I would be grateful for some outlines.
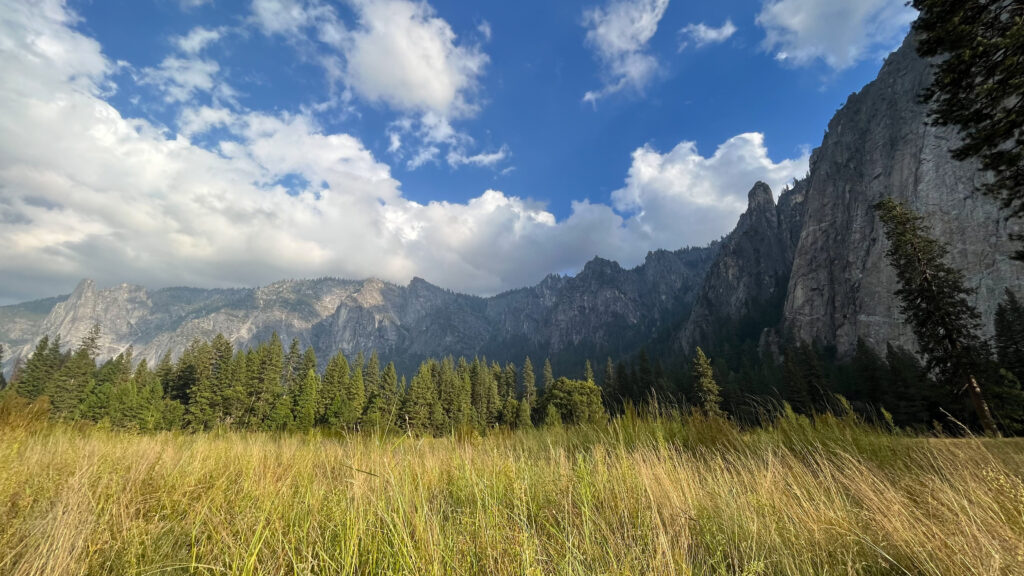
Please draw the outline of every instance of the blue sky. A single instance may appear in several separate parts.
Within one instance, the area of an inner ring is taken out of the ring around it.
[[[729,0],[713,3],[649,0],[479,2],[384,0],[154,0],[58,1],[0,0],[4,66],[0,113],[15,119],[0,124],[0,249],[11,256],[0,262],[0,303],[65,292],[86,275],[105,283],[248,285],[301,276],[380,277],[402,283],[416,274],[445,287],[485,294],[535,282],[549,272],[572,272],[596,254],[635,266],[650,249],[703,245],[731,230],[755,179],[777,188],[806,171],[808,150],[819,143],[829,119],[850,94],[875,77],[884,55],[899,45],[914,15],[900,0]]]

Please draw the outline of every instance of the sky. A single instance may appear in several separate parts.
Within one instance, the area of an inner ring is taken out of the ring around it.
[[[838,107],[876,75],[886,55],[899,46],[916,14],[901,0],[583,0],[456,1],[364,0],[0,0],[0,305],[70,292],[82,277],[109,286],[124,282],[149,286],[255,286],[286,278],[331,276],[356,279],[374,277],[404,284],[416,275],[448,289],[485,295],[536,283],[551,272],[572,274],[597,255],[634,267],[652,250],[704,245],[729,233],[745,208],[747,191],[760,179],[778,191],[807,172],[809,156]]]

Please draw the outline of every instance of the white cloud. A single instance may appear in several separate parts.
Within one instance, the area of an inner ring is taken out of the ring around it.
[[[302,0],[253,0],[252,9],[254,20],[265,34],[299,35],[303,28],[314,22],[317,16],[333,15],[333,11],[314,3],[308,3]]]
[[[911,22],[916,18],[916,11],[906,5],[905,0],[766,0],[756,20],[757,24],[765,30],[764,49],[774,54],[776,59],[801,66],[820,59],[835,70],[845,69],[867,58],[886,53],[897,47]]]
[[[805,152],[798,158],[774,162],[769,158],[763,135],[758,133],[746,133],[731,138],[717,148],[712,156],[704,157],[698,152],[695,142],[684,141],[663,155],[648,145],[634,151],[626,185],[612,194],[613,204],[619,212],[632,214],[628,225],[641,235],[645,235],[653,245],[669,247],[707,242],[732,229],[740,213],[745,209],[747,192],[757,180],[765,181],[776,193],[794,178],[803,177],[808,169],[809,154]]]
[[[680,30],[680,35],[686,38],[680,45],[680,51],[686,48],[691,40],[698,49],[706,45],[720,43],[729,39],[737,30],[736,26],[728,18],[723,25],[717,28],[706,25],[702,22],[697,24],[689,24]]]
[[[187,54],[196,55],[209,45],[219,40],[223,36],[223,31],[219,29],[209,29],[200,26],[193,29],[187,34],[183,36],[178,36],[173,39],[174,42],[181,51]]]
[[[768,157],[759,134],[733,138],[707,159],[691,143],[683,143],[664,155],[648,147],[637,150],[624,187],[614,194],[614,206],[587,201],[573,202],[569,217],[559,221],[540,203],[491,189],[464,203],[409,201],[386,166],[352,135],[325,132],[308,113],[262,113],[211,106],[186,108],[181,122],[193,136],[220,126],[231,136],[210,150],[194,145],[184,136],[172,138],[145,120],[126,118],[104,99],[111,66],[96,43],[70,28],[75,18],[57,0],[51,0],[0,11],[0,119],[0,300],[20,300],[65,292],[84,276],[108,285],[125,281],[151,285],[255,285],[283,278],[329,275],[356,278],[375,276],[402,283],[417,274],[448,288],[485,294],[535,282],[551,271],[575,269],[597,253],[633,266],[651,249],[704,243],[728,231],[742,208],[741,197],[757,178],[776,185],[806,170],[806,158],[774,163]],[[485,164],[502,151],[468,157]]]
[[[481,35],[485,42],[490,40],[492,36],[492,28],[489,22],[484,20],[478,24],[477,29]]]
[[[456,167],[464,165],[471,165],[483,167],[491,167],[505,160],[509,154],[509,150],[507,146],[503,146],[498,150],[491,153],[481,153],[470,156],[468,156],[458,151],[453,151],[448,154],[447,160],[450,166]]]
[[[144,84],[148,84],[156,86],[162,90],[166,101],[171,102],[185,102],[191,100],[197,93],[212,92],[219,87],[225,96],[229,96],[234,93],[225,86],[218,83],[215,78],[220,69],[219,65],[213,60],[194,58],[182,58],[174,56],[169,56],[163,60],[157,68],[146,68],[142,70],[140,81]]]
[[[596,53],[604,68],[603,72],[607,81],[601,89],[585,93],[583,100],[594,103],[605,96],[627,89],[641,93],[658,71],[658,63],[655,57],[646,52],[647,44],[657,31],[658,24],[668,5],[668,0],[612,0],[605,8],[595,7],[584,12],[583,23],[587,29],[586,42]]]
[[[452,121],[474,116],[480,107],[475,97],[489,58],[478,45],[461,42],[447,21],[439,17],[429,3],[406,0],[347,0],[355,16],[355,24],[346,27],[334,9],[315,0],[254,0],[253,19],[266,34],[282,34],[306,52],[320,49],[309,42],[310,30],[334,52],[316,56],[332,81],[344,82],[349,91],[366,102],[384,104],[410,121],[404,130],[389,130],[390,152],[398,153],[403,140],[412,155],[406,166],[415,168],[438,159],[442,145],[459,154],[473,140],[452,127]],[[485,42],[490,36],[490,24],[483,22],[476,28]]]
[[[438,17],[428,4],[401,0],[361,1],[354,3],[358,13],[358,28],[352,32],[346,52],[346,78],[357,94],[369,101],[381,101],[401,111],[431,112],[449,117],[456,117],[472,112],[475,107],[468,99],[469,93],[475,90],[479,78],[488,62],[488,57],[476,47],[457,44],[455,34],[446,21]]]

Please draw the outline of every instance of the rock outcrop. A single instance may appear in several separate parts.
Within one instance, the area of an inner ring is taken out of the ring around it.
[[[935,236],[950,244],[950,263],[965,273],[969,286],[975,289],[974,303],[982,314],[983,325],[990,334],[994,312],[1005,288],[1024,288],[1024,265],[1009,258],[1013,250],[997,202],[976,192],[984,176],[975,163],[954,161],[948,152],[959,142],[954,129],[934,126],[927,121],[927,107],[917,96],[931,82],[930,64],[916,54],[912,35],[887,59],[877,79],[852,96],[831,121],[821,147],[813,152],[806,187],[804,220],[794,258],[783,315],[785,327],[798,338],[836,346],[841,356],[851,354],[859,337],[880,350],[890,341],[913,347],[913,337],[897,309],[895,275],[884,256],[886,244],[872,205],[890,195],[925,216]]]

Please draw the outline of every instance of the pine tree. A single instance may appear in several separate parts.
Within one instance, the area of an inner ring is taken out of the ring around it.
[[[862,339],[858,338],[854,355],[851,361],[851,367],[857,388],[861,391],[865,401],[874,406],[883,406],[884,398],[889,383],[886,374],[887,368],[882,358]]]
[[[995,333],[995,344],[999,365],[1017,378],[1018,381],[1024,381],[1024,305],[1012,290],[1006,289],[1004,300],[997,307],[994,323]]]
[[[692,363],[692,375],[694,382],[694,388],[702,409],[706,414],[719,416],[723,415],[721,408],[722,399],[719,388],[714,379],[712,368],[709,360],[701,348],[697,347],[695,356]]]
[[[347,414],[353,413],[349,396],[346,392],[350,387],[349,380],[350,376],[348,363],[343,354],[339,352],[328,361],[322,384],[322,391],[319,397],[319,422],[324,425],[332,427],[337,427],[345,425],[345,418]]]
[[[621,406],[622,399],[616,381],[615,367],[611,357],[607,357],[602,382],[602,396],[604,400],[606,408],[610,413],[615,414],[619,413]]]
[[[432,432],[436,423],[437,417],[434,410],[439,408],[432,373],[435,361],[431,360],[423,363],[409,385],[402,408],[403,423],[410,432],[421,433]]]
[[[529,402],[524,398],[518,402],[517,407],[516,425],[514,426],[518,429],[525,429],[532,428],[533,425],[532,420],[532,413]]]
[[[4,390],[7,386],[7,382],[3,372],[3,360],[5,351],[3,344],[0,344],[0,391]]]
[[[585,359],[584,376],[584,380],[592,383],[596,383],[591,363],[589,359]]]
[[[85,400],[94,384],[94,377],[96,370],[95,358],[88,347],[82,346],[75,351],[54,377],[54,383],[51,390],[51,404],[54,414],[67,418],[76,418],[82,404]]]
[[[554,378],[551,364],[549,359],[546,358],[544,364],[542,371],[542,382],[543,388],[539,391],[542,396],[551,387],[554,382]]]
[[[522,393],[521,397],[526,403],[528,410],[532,411],[536,406],[538,394],[537,395],[536,381],[532,363],[528,355],[524,361],[522,375]]]
[[[349,412],[345,413],[343,420],[343,424],[348,427],[354,427],[358,425],[362,417],[364,408],[366,403],[366,392],[363,377],[363,355],[359,352],[352,367],[352,372],[351,376],[348,380],[348,388],[344,391],[348,400],[348,408]]]
[[[995,176],[981,189],[1002,202],[1010,217],[1024,217],[1024,81],[1024,4],[1018,1],[1001,0],[913,0],[912,4],[919,12],[914,28],[918,35],[917,50],[920,55],[935,61],[932,83],[922,96],[924,100],[932,103],[931,118],[935,124],[956,126],[963,141],[952,152],[955,159],[979,158],[982,167]],[[1024,260],[1024,248],[1014,257]],[[1024,241],[1024,235],[1015,235],[1015,239]]]
[[[298,338],[293,338],[290,344],[289,349],[284,358],[281,377],[284,390],[290,390],[298,385],[299,381],[305,377],[304,373],[300,373],[301,368],[302,354],[301,345]]]
[[[34,400],[45,394],[47,385],[52,379],[58,368],[54,363],[53,351],[55,347],[59,356],[59,335],[55,345],[51,345],[49,335],[44,335],[38,342],[32,354],[25,363],[23,368],[14,383],[14,390],[20,396],[29,400]]]
[[[927,367],[952,387],[969,392],[977,417],[986,434],[995,436],[999,433],[977,378],[986,356],[983,343],[977,332],[981,317],[967,299],[974,292],[967,287],[962,273],[944,262],[948,251],[946,246],[930,237],[930,231],[921,218],[902,204],[889,198],[875,205],[889,244],[886,255],[896,272],[900,286],[895,293],[902,300],[900,309],[912,327],[919,347],[927,360]]]
[[[503,404],[501,412],[501,424],[510,429],[514,429],[516,427],[518,416],[518,403],[512,395],[508,395]]]
[[[294,406],[294,416],[293,429],[299,432],[307,432],[311,431],[315,423],[317,395],[317,391],[319,386],[319,378],[314,369],[308,369],[306,376],[299,385],[295,395]]]

